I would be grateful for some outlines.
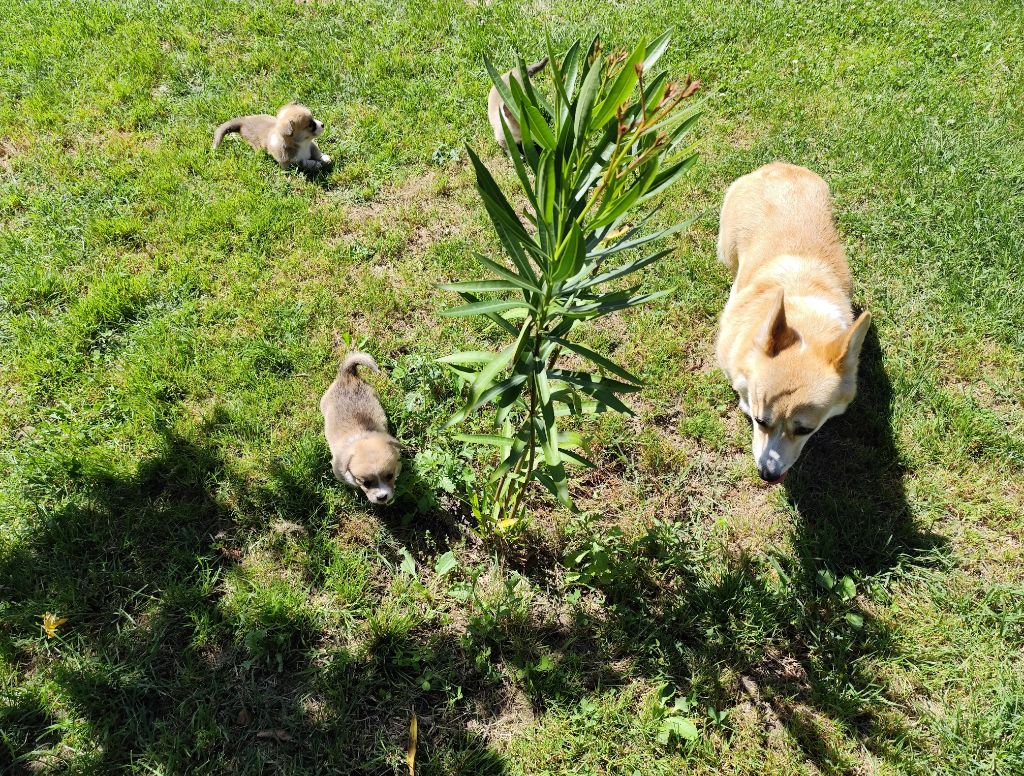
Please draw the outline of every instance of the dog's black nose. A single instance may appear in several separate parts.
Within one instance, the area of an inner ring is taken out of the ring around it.
[[[776,483],[781,481],[784,477],[785,473],[779,473],[768,467],[759,467],[758,470],[759,475],[762,480],[769,483]]]

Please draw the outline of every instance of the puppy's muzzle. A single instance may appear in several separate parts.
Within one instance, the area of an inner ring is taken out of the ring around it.
[[[367,495],[370,501],[376,504],[382,504],[386,505],[392,503],[394,500],[394,493],[389,491],[376,491],[368,494]]]

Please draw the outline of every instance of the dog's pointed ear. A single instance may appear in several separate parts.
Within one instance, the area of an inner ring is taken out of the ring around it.
[[[832,352],[831,359],[837,371],[841,373],[855,373],[857,369],[862,346],[871,324],[871,316],[868,311],[864,311],[844,334],[832,343]]]
[[[779,289],[773,302],[768,316],[757,335],[755,343],[763,352],[772,357],[796,342],[799,338],[796,332],[788,326],[785,313],[783,289]]]

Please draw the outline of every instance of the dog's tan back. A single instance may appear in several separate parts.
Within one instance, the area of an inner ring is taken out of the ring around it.
[[[806,440],[830,417],[842,413],[855,396],[858,355],[871,318],[866,312],[854,324],[850,303],[850,271],[834,224],[829,187],[819,176],[805,168],[776,161],[738,179],[728,188],[722,207],[717,255],[735,274],[731,295],[723,313],[717,345],[719,362],[739,396],[741,408],[754,420],[753,450],[763,479],[778,481],[798,457]]]

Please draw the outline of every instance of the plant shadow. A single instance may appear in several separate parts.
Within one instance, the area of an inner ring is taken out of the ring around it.
[[[855,754],[843,748],[837,730],[870,748],[869,730],[886,730],[884,740],[911,738],[912,731],[895,722],[885,695],[884,679],[867,668],[871,659],[891,657],[895,646],[887,626],[870,615],[871,587],[883,586],[897,567],[941,562],[944,540],[915,526],[905,497],[903,464],[892,431],[893,394],[875,331],[869,332],[862,354],[859,395],[847,414],[831,421],[809,446],[786,484],[786,495],[796,513],[792,541],[795,552],[773,551],[731,559],[722,571],[711,542],[699,536],[699,522],[686,525],[686,517],[655,520],[640,537],[626,539],[618,529],[589,532],[584,528],[566,562],[582,589],[599,593],[599,607],[578,607],[560,623],[536,628],[527,638],[508,630],[503,643],[517,650],[519,663],[526,666],[546,654],[559,670],[545,672],[531,685],[537,705],[579,701],[593,687],[617,683],[610,666],[629,666],[623,674],[642,675],[683,695],[697,688],[705,705],[754,713],[765,728],[782,730],[810,763],[823,773],[844,774],[861,766]]]
[[[274,529],[247,534],[236,523],[238,501],[259,505],[264,496],[250,492],[219,451],[166,431],[157,452],[127,473],[99,456],[66,463],[69,496],[60,507],[38,514],[29,531],[0,555],[0,589],[8,604],[0,629],[0,655],[11,665],[23,664],[35,679],[0,697],[0,773],[27,773],[69,767],[68,756],[92,773],[111,772],[148,759],[173,772],[404,773],[404,763],[386,754],[404,749],[409,710],[421,713],[422,773],[505,773],[504,763],[466,723],[460,708],[432,714],[447,696],[422,684],[421,674],[446,677],[437,683],[459,687],[467,703],[488,703],[500,685],[474,678],[460,647],[421,631],[398,627],[387,651],[341,644],[303,604],[289,603],[287,586],[251,578],[241,549],[253,541],[270,546]],[[303,525],[321,500],[307,488],[287,482],[273,517]],[[47,710],[46,695],[55,691],[72,712],[82,749],[73,753],[64,745]],[[53,640],[44,639],[38,622],[43,611],[55,611],[67,619]],[[395,655],[415,655],[416,675]],[[212,429],[202,428],[194,437],[204,439]]]

